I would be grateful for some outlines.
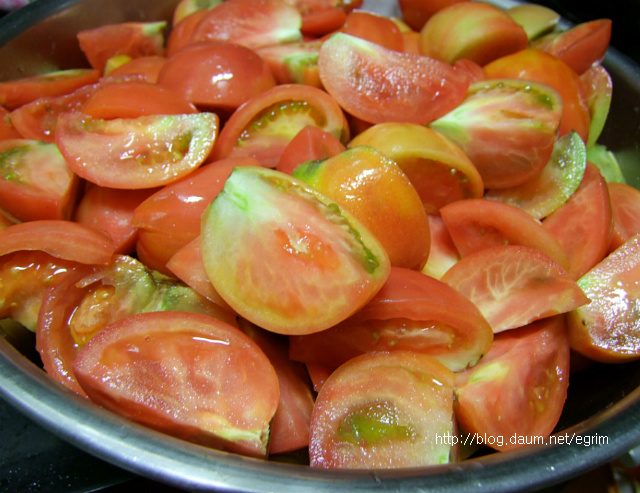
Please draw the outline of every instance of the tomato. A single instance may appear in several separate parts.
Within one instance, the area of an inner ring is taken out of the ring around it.
[[[203,9],[194,12],[184,18],[174,25],[171,30],[167,39],[165,54],[166,57],[170,57],[191,43],[191,39],[198,24],[207,13],[208,9]]]
[[[578,24],[564,31],[550,33],[534,41],[531,46],[552,54],[561,60],[574,70],[580,76],[594,64],[602,61],[608,48],[611,37],[612,21],[608,19],[597,19]]]
[[[12,110],[42,97],[54,97],[67,94],[85,85],[97,82],[100,76],[100,72],[94,69],[72,69],[52,72],[6,81],[0,81],[0,105],[7,109]]]
[[[109,84],[99,88],[82,104],[80,111],[95,119],[136,118],[141,116],[161,114],[168,115],[174,115],[196,113],[196,108],[174,91],[153,83],[138,81],[125,81],[115,84]]]
[[[169,57],[160,72],[158,78],[159,85],[170,89],[181,97],[202,109],[221,109],[231,111],[250,99],[273,87],[276,83],[267,63],[253,50],[243,46],[226,42],[208,41],[189,45]]]
[[[465,73],[469,81],[469,84],[482,81],[486,79],[483,68],[479,64],[469,59],[463,58],[456,61],[454,65],[455,69],[460,72]]]
[[[157,82],[157,78],[160,71],[166,61],[166,57],[159,55],[150,55],[133,58],[126,62],[111,70],[108,74],[111,78],[118,77],[122,77],[128,75],[138,75],[142,76],[142,79],[150,83],[154,83]]]
[[[476,366],[456,375],[455,415],[463,431],[470,434],[469,438],[483,437],[483,444],[498,450],[511,450],[530,443],[533,437],[548,437],[558,422],[566,399],[569,382],[569,370],[570,350],[565,322],[563,316],[556,316],[496,335],[490,350]]]
[[[482,179],[478,171],[463,151],[447,137],[425,126],[409,123],[390,122],[375,125],[364,131],[351,140],[349,147],[364,145],[372,146],[388,156],[400,166],[418,192],[428,213],[437,213],[440,208],[446,204],[461,199],[482,197],[484,190]]]
[[[164,55],[164,30],[167,24],[164,20],[156,22],[124,22],[100,26],[83,30],[77,33],[77,37],[80,48],[93,68],[103,74],[108,58],[117,55],[127,55],[133,57]]]
[[[71,170],[55,145],[36,140],[18,139],[0,140],[0,168],[3,172],[0,176],[0,207],[21,222],[42,219],[70,219],[78,193],[79,180]]]
[[[399,28],[392,20],[387,17],[371,12],[363,10],[352,10],[347,16],[341,32],[378,44],[388,49],[398,51],[403,51],[404,45],[404,41]]]
[[[280,400],[271,425],[268,448],[270,455],[285,453],[308,447],[311,414],[315,401],[315,397],[312,393],[309,378],[304,365],[289,359],[287,339],[264,330],[244,320],[240,320],[240,329],[258,344],[273,365],[278,377],[280,392]]]
[[[388,351],[405,350],[418,352],[429,355],[453,371],[459,371],[475,364],[489,349],[493,336],[491,328],[478,309],[465,297],[446,284],[427,275],[409,269],[392,267],[388,280],[382,288],[369,303],[347,320],[327,330],[308,335],[290,336],[290,358],[306,363],[321,364],[334,369],[354,357],[369,351]]]
[[[429,18],[439,11],[444,9],[449,6],[461,2],[470,0],[399,0],[398,4],[402,14],[402,18],[413,30],[420,31]]]
[[[429,252],[430,241],[429,222],[420,197],[407,176],[397,164],[375,148],[367,146],[354,146],[326,160],[316,161],[308,161],[298,166],[293,172],[293,176],[304,181],[354,215],[380,242],[387,252],[392,266],[420,269],[426,262]]]
[[[637,281],[640,270],[640,236],[636,235],[628,240],[610,254],[578,280],[579,285],[591,302],[574,310],[568,316],[569,335],[572,349],[593,360],[608,363],[619,363],[636,360],[640,357],[640,326],[638,314],[639,294]]]
[[[560,126],[559,135],[561,136],[573,130],[577,132],[586,144],[587,143],[590,122],[589,111],[584,98],[582,86],[579,76],[567,65],[556,57],[541,50],[533,49],[527,49],[501,57],[483,67],[487,78],[515,78],[533,80],[551,86],[561,95],[563,103],[563,114]]]
[[[582,181],[586,166],[586,149],[584,143],[577,133],[571,132],[557,140],[549,160],[541,172],[536,176],[523,184],[509,188],[488,190],[485,194],[485,198],[502,202],[513,205],[522,209],[537,219],[543,219],[562,206],[577,189]]]
[[[544,228],[555,236],[566,253],[568,264],[567,270],[573,279],[578,279],[603,259],[609,251],[613,228],[613,220],[611,202],[606,182],[595,165],[587,163],[582,182],[574,194],[560,208],[543,220],[542,224]]]
[[[529,42],[553,30],[558,24],[561,18],[560,14],[551,8],[537,4],[519,4],[507,9],[506,12],[512,19],[522,26],[527,34]]]
[[[270,422],[276,410],[279,396],[278,381],[273,366],[251,339],[234,327],[207,316],[176,311],[137,314],[109,325],[93,338],[79,354],[73,365],[79,383],[92,400],[120,415],[186,440],[246,455],[266,457]]]
[[[587,303],[588,299],[576,283],[563,268],[546,255],[534,248],[516,245],[504,245],[480,250],[464,257],[449,269],[441,279],[466,296],[476,305],[487,320],[495,333],[526,325],[536,320],[568,312]]]
[[[275,168],[285,148],[301,129],[311,125],[315,126],[330,133],[341,142],[346,143],[349,139],[349,131],[344,114],[333,98],[321,89],[305,85],[287,84],[274,87],[251,99],[235,111],[224,126],[213,150],[212,159],[217,160],[229,157],[255,157],[264,167]]]
[[[180,0],[173,12],[172,23],[173,27],[186,17],[195,12],[210,10],[222,3],[222,0]]]
[[[202,164],[211,151],[218,132],[218,117],[211,113],[201,113],[181,115],[152,115],[129,119],[100,120],[92,118],[79,112],[70,112],[59,115],[56,130],[56,143],[73,171],[87,180],[105,187],[129,189],[157,187],[174,181],[188,174]]]
[[[42,251],[56,258],[87,264],[106,264],[111,258],[115,251],[115,245],[107,233],[78,223],[62,220],[35,220],[13,225],[0,231],[0,256],[10,253],[23,250],[34,251]]]
[[[420,30],[420,47],[424,55],[452,64],[462,58],[468,58],[481,65],[524,49],[528,46],[528,37],[523,28],[497,6],[482,2],[455,2],[433,14]]]
[[[267,63],[278,85],[295,83],[309,85],[322,89],[322,84],[319,77],[317,62],[322,42],[318,40],[313,40],[301,42],[271,45],[256,49],[256,51]]]
[[[309,36],[313,38],[319,37],[333,32],[341,28],[344,24],[347,18],[347,14],[344,9],[336,6],[328,6],[325,8],[320,8],[312,10],[308,12],[303,12],[300,30],[304,36]]]
[[[14,126],[11,120],[10,114],[8,110],[0,105],[0,140],[21,138],[22,136]]]
[[[280,157],[276,169],[290,175],[298,165],[304,162],[329,158],[347,149],[338,139],[328,132],[314,126],[307,126],[299,131],[293,139],[288,143]]]
[[[430,246],[430,253],[426,264],[420,271],[436,279],[441,279],[445,272],[460,259],[460,255],[440,214],[428,214],[431,235]]]
[[[428,356],[406,351],[396,351],[389,353],[382,352],[366,354],[351,360],[332,373],[320,389],[311,419],[310,463],[312,468],[369,469],[386,469],[449,463],[455,447],[445,440],[437,440],[438,436],[456,434],[453,416],[454,374]]]
[[[153,193],[155,189],[126,190],[112,189],[90,184],[79,202],[74,214],[73,221],[105,231],[110,235],[115,244],[116,253],[130,254],[134,252],[137,238],[137,228],[133,223],[133,217],[135,208]]]
[[[194,29],[191,38],[191,42],[216,40],[239,44],[252,49],[268,45],[302,40],[300,30],[302,19],[300,12],[293,6],[282,0],[230,0],[224,2],[205,13]]]
[[[380,45],[343,33],[336,33],[323,43],[318,60],[319,74],[324,87],[336,100],[345,111],[367,122],[378,123],[393,121],[425,124],[443,115],[457,106],[465,96],[468,85],[467,78],[447,64],[431,58],[387,49]]]
[[[136,257],[142,261],[148,267],[168,276],[172,276],[172,272],[168,269],[166,265],[173,256],[189,242],[188,238],[173,236],[169,234],[142,229],[138,229],[135,251]]]
[[[603,129],[610,110],[613,90],[613,85],[611,76],[605,68],[597,63],[587,69],[580,77],[585,93],[585,98],[589,109],[590,117],[589,137],[586,143],[588,149],[592,148],[596,143]]]
[[[530,81],[507,79],[490,79],[471,84],[464,100],[458,107],[429,124],[432,128],[454,141],[472,161],[480,174],[486,188],[506,188],[522,184],[538,175],[551,157],[562,115],[562,101],[558,93],[548,86]]]
[[[613,251],[640,232],[640,191],[628,184],[615,182],[609,182],[607,185],[611,203],[613,219],[613,231],[609,250]]]
[[[544,253],[564,268],[568,268],[569,263],[565,252],[557,239],[551,232],[544,228],[541,222],[517,207],[485,199],[469,199],[453,202],[440,209],[440,213],[454,244],[459,253],[463,257],[485,248],[507,245],[521,245],[534,248]]]
[[[201,238],[204,264],[210,279],[217,291],[238,314],[259,326],[271,331],[284,334],[303,334],[323,330],[347,318],[370,300],[386,281],[390,268],[388,256],[378,241],[350,214],[302,182],[280,172],[260,167],[235,167],[224,188],[204,213]]]

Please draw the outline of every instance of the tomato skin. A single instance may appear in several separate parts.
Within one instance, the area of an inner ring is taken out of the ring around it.
[[[490,350],[478,365],[456,375],[456,391],[455,414],[464,432],[494,438],[484,444],[498,450],[510,450],[522,446],[518,439],[550,435],[558,421],[566,399],[569,380],[569,369],[570,351],[566,325],[562,316],[556,316],[496,335]]]
[[[276,85],[275,80],[266,62],[254,51],[244,46],[227,42],[208,41],[190,44],[169,57],[158,75],[158,84],[171,90],[199,108],[206,110],[216,109],[233,110],[249,99]]]
[[[56,258],[73,261],[84,264],[106,264],[111,258],[115,251],[115,244],[107,233],[78,223],[62,220],[35,220],[13,225],[0,231],[0,255],[4,255],[21,250],[35,250],[45,252]]]
[[[368,353],[350,360],[330,375],[320,389],[311,419],[311,439],[309,451],[312,468],[333,469],[361,469],[366,468],[387,469],[448,463],[452,454],[452,446],[436,442],[436,434],[455,434],[453,419],[453,392],[454,374],[428,356],[406,351],[395,351],[390,353],[380,352]]]
[[[96,120],[79,112],[69,112],[60,115],[57,122],[56,143],[72,170],[85,179],[101,186],[126,189],[153,188],[172,182],[188,174],[202,164],[210,153],[218,132],[218,117],[211,113],[201,113],[181,115],[149,115],[131,119]]]
[[[318,60],[320,78],[325,88],[336,100],[345,111],[367,122],[378,123],[393,121],[425,124],[445,114],[457,106],[463,99],[468,86],[468,78],[443,62],[418,55],[390,50],[379,45],[344,33],[336,33],[323,43]]]
[[[273,366],[252,340],[236,328],[207,316],[183,312],[149,312],[128,317],[105,328],[92,339],[79,354],[73,365],[78,381],[92,400],[116,413],[183,439],[249,456],[266,457],[269,423],[276,410],[279,396],[278,381]],[[185,380],[174,363],[167,362],[179,360],[182,369],[191,374],[193,379]],[[161,353],[171,351],[174,357],[168,360]],[[138,347],[136,354],[127,350],[127,345]],[[104,385],[110,377],[120,384]],[[225,438],[234,434],[242,435],[246,438]]]
[[[310,40],[302,42],[271,45],[259,48],[255,51],[266,61],[278,85],[295,83],[308,85],[322,89],[322,84],[319,77],[317,64],[317,60],[322,43],[320,40]]]
[[[314,126],[307,126],[298,132],[294,138],[288,143],[280,157],[276,169],[287,174],[292,174],[297,166],[307,161],[326,159],[336,155],[346,150],[346,146],[330,133]]]
[[[10,112],[5,108],[0,105],[0,140],[12,139],[21,138],[23,137],[13,125],[10,118]]]
[[[602,260],[609,251],[613,229],[613,219],[611,201],[606,183],[596,166],[588,162],[580,186],[564,205],[542,221],[543,227],[555,236],[566,253],[568,261],[567,269],[572,278],[577,280],[589,270]]]
[[[401,10],[403,20],[414,30],[420,31],[429,18],[433,16],[437,12],[455,3],[464,2],[470,0],[399,0],[398,3]]]
[[[428,214],[431,237],[430,245],[431,243],[430,253],[427,262],[420,272],[440,280],[446,271],[460,259],[460,255],[443,220],[441,215],[437,214]]]
[[[352,10],[347,16],[341,32],[381,45],[388,49],[396,51],[403,51],[404,45],[404,41],[400,31],[396,24],[390,19],[381,15],[362,10]]]
[[[615,250],[636,235],[640,233],[640,191],[632,186],[625,183],[608,182],[607,187],[611,202],[613,221],[613,230],[609,251]]]
[[[308,12],[302,12],[301,33],[305,36],[309,36],[313,38],[317,38],[335,31],[341,28],[344,24],[347,18],[347,14],[344,9],[336,6],[329,6],[325,8],[314,9]]]
[[[589,137],[586,143],[588,149],[595,147],[605,125],[610,110],[613,90],[613,84],[611,76],[607,70],[600,64],[596,63],[587,69],[580,77],[584,90],[586,101],[589,109],[590,117]]]
[[[198,24],[207,13],[207,10],[198,10],[185,17],[172,27],[172,28],[167,39],[165,55],[166,57],[170,57],[191,43],[191,39]]]
[[[484,2],[456,2],[432,15],[420,30],[421,54],[452,64],[462,58],[468,58],[483,66],[500,57],[525,49],[528,44],[528,38],[524,29],[506,14],[502,9]]]
[[[483,249],[462,258],[443,275],[442,280],[470,299],[480,310],[496,333],[526,325],[536,320],[568,312],[588,303],[588,299],[580,288],[564,269],[546,255],[534,248],[516,245],[505,245]]]
[[[344,113],[333,98],[321,89],[299,84],[287,84],[276,86],[249,100],[234,112],[222,129],[213,150],[212,161],[230,157],[254,157],[266,168],[275,168],[285,148],[298,132],[307,126],[312,125],[330,133],[343,144],[349,140],[349,130]]]
[[[173,256],[189,242],[188,238],[179,237],[160,232],[156,232],[142,229],[138,229],[137,238],[135,248],[136,256],[144,265],[165,275],[172,276],[172,272],[168,269],[166,265]]]

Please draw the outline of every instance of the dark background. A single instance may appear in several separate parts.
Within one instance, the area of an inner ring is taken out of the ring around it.
[[[180,491],[135,476],[103,462],[84,453],[49,433],[0,400],[0,493],[87,493],[97,491],[101,493],[121,493],[143,488],[156,493],[167,493]],[[640,0],[616,0],[588,2],[584,0],[537,0],[532,2],[552,8],[572,23],[576,23],[601,18],[613,19],[613,25],[611,45],[640,64]],[[586,491],[601,491],[588,477]],[[571,485],[562,485],[557,491],[571,491]]]

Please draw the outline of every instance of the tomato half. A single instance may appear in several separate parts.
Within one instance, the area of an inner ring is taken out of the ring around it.
[[[428,356],[407,351],[395,351],[390,353],[381,352],[365,354],[351,360],[332,373],[320,389],[313,412],[311,423],[310,461],[313,468],[370,469],[386,469],[450,463],[454,448],[449,440],[437,438],[456,433],[453,417],[454,374]]]
[[[271,331],[284,334],[304,334],[323,330],[347,318],[370,300],[386,281],[390,268],[388,256],[378,241],[349,213],[302,182],[280,172],[260,167],[240,167],[234,169],[221,192],[203,214],[201,239],[204,264],[212,284],[220,294],[237,313],[259,326]]]
[[[349,141],[349,129],[343,112],[334,99],[324,91],[315,87],[297,84],[286,84],[277,86],[249,100],[234,112],[222,129],[215,145],[212,156],[213,161],[229,157],[238,157],[249,156],[258,159],[264,167],[272,168],[276,167],[285,148],[300,130],[308,126],[315,126],[331,134],[342,143]]]
[[[534,437],[545,437],[551,434],[559,419],[566,399],[569,380],[570,347],[565,322],[562,315],[535,322],[524,327],[497,334],[488,353],[476,366],[456,375],[456,391],[455,414],[463,431],[470,433],[469,438],[482,437],[483,445],[499,450],[511,450],[533,442]]]
[[[278,380],[272,365],[264,354],[250,338],[234,327],[207,316],[182,312],[170,311],[145,313],[128,317],[105,328],[92,339],[79,354],[73,365],[79,383],[92,400],[120,415],[178,437],[205,445],[257,457],[266,457],[270,422],[277,408],[279,395]]]
[[[539,250],[529,247],[513,245],[507,245],[483,249],[462,258],[443,275],[442,280],[466,296],[478,307],[493,329],[494,333],[526,325],[536,320],[568,312],[585,304],[589,301],[580,288],[564,269]]]
[[[394,121],[425,124],[443,115],[457,106],[465,96],[469,79],[448,64],[428,57],[391,50],[374,43],[343,33],[336,33],[323,43],[318,60],[320,78],[325,88],[335,99],[345,111],[367,122],[378,123]]]
[[[78,112],[69,112],[59,115],[56,130],[56,143],[72,170],[85,179],[101,186],[126,189],[153,188],[172,182],[188,174],[202,164],[209,155],[218,132],[218,117],[212,113],[200,113],[181,115],[152,115],[129,119],[97,120]]]

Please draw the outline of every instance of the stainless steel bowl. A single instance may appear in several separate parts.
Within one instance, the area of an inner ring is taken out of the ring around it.
[[[385,471],[320,471],[297,465],[256,460],[207,449],[166,436],[120,418],[69,392],[55,383],[25,355],[28,351],[0,337],[0,396],[30,418],[77,447],[116,466],[154,480],[193,491],[292,492],[434,492],[489,491],[494,493],[532,490],[559,483],[620,457],[640,444],[640,362],[617,365],[597,365],[571,376],[569,395],[557,432],[571,436],[606,437],[607,442],[587,447],[574,442],[570,445],[533,446],[513,451],[493,454],[459,463],[422,469]],[[80,29],[127,20],[170,19],[176,0],[39,0],[0,19],[0,81],[55,69],[75,68],[87,64],[77,46],[75,35]],[[640,188],[640,68],[613,48],[604,60],[615,81],[610,118],[601,139],[617,156],[631,184]],[[492,0],[503,7],[515,5],[512,0]],[[379,1],[376,8],[388,8],[389,2]]]

